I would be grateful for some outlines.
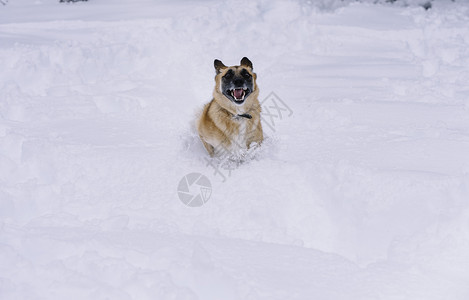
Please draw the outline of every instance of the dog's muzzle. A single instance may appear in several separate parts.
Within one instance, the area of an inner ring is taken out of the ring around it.
[[[237,104],[240,104],[245,101],[244,100],[247,93],[247,88],[237,88],[230,90],[230,93],[234,100]]]

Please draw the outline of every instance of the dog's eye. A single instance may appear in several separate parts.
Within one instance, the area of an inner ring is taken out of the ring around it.
[[[227,72],[224,77],[226,79],[230,79],[234,76],[234,72],[231,70],[227,71]]]
[[[243,77],[247,79],[251,78],[251,74],[245,69],[244,68],[241,72],[241,74]]]

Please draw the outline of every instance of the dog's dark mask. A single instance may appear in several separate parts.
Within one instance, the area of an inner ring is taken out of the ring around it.
[[[236,69],[230,68],[222,78],[221,86],[222,92],[226,97],[236,104],[239,105],[243,104],[246,98],[252,93],[253,89],[253,80],[252,76],[249,71],[245,68],[241,66]]]

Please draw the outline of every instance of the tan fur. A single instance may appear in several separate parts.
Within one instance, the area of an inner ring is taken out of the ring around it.
[[[205,105],[202,113],[197,123],[197,127],[199,135],[206,149],[211,156],[216,156],[226,154],[231,154],[242,148],[248,149],[253,142],[259,144],[263,141],[263,133],[260,118],[261,107],[258,99],[259,91],[256,81],[257,76],[252,70],[252,65],[246,66],[237,66],[227,67],[222,64],[215,78],[215,86],[213,94],[213,98],[209,103]],[[221,79],[230,68],[237,74],[244,68],[248,70],[253,79],[253,92],[247,96],[243,105],[237,106],[221,93]],[[253,117],[250,119],[238,116],[238,115],[247,113]]]

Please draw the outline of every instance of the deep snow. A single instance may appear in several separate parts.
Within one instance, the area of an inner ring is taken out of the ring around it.
[[[115,1],[95,0],[67,5],[54,0],[12,0],[0,9],[0,299],[410,299],[469,300],[469,3],[436,0],[428,12],[418,6],[325,1]],[[266,110],[274,114],[273,101],[290,113],[276,116],[273,125],[266,114],[264,127],[267,139],[255,157],[228,171],[210,161],[193,129],[194,116],[212,96],[215,57],[228,64],[237,64],[244,55],[252,59]],[[205,175],[212,185],[210,200],[200,208],[186,207],[178,198],[177,186],[184,175],[195,172]]]

